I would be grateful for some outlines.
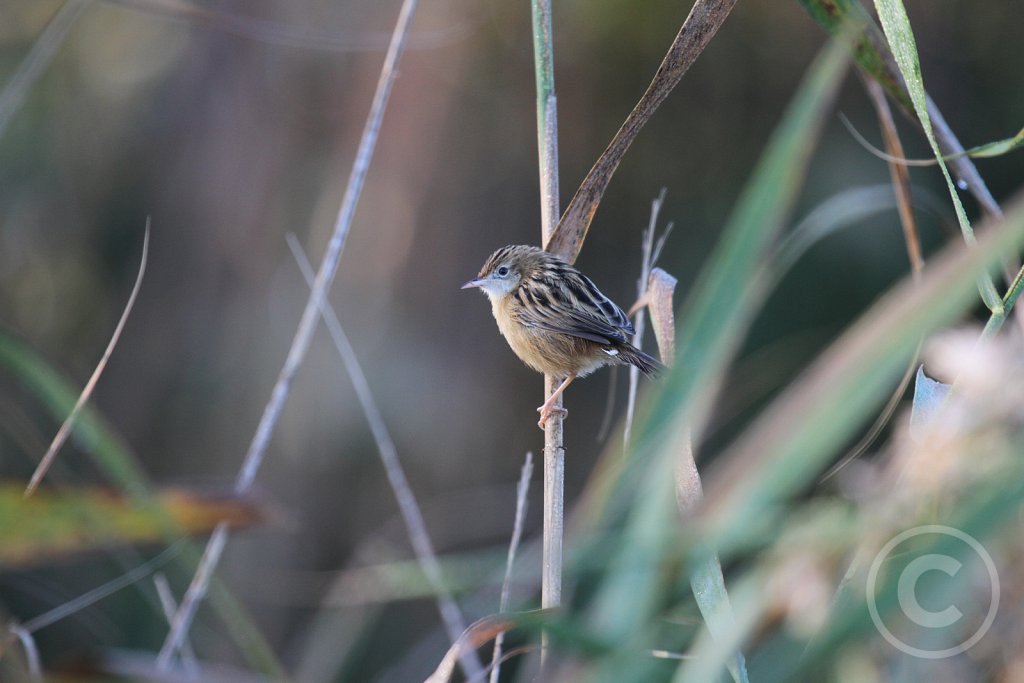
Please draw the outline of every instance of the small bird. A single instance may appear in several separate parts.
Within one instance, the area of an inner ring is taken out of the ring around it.
[[[633,365],[649,376],[656,376],[664,367],[660,362],[632,345],[626,337],[634,333],[634,327],[622,309],[602,294],[590,279],[560,258],[537,247],[510,245],[497,250],[487,260],[476,278],[464,284],[461,289],[480,288],[488,296],[500,331],[518,357],[531,368],[564,380],[539,409],[541,429],[553,413],[555,401],[575,378],[585,376],[605,365]]]

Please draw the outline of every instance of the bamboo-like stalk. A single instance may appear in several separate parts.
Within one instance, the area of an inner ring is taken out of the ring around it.
[[[542,244],[547,244],[553,233],[559,213],[557,145],[557,113],[553,65],[553,48],[550,0],[531,0],[537,94],[538,141],[542,226]],[[562,548],[564,528],[564,459],[562,397],[554,405],[555,411],[545,426],[543,469],[544,473],[543,546],[542,561],[542,607],[547,609],[561,604],[562,560]],[[544,400],[555,390],[562,378],[546,375],[544,381]],[[542,639],[542,668],[546,659],[548,641],[546,635]]]

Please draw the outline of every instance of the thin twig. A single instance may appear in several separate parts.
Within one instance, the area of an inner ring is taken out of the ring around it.
[[[322,317],[354,387],[358,399],[369,424],[378,452],[396,499],[418,562],[437,596],[439,610],[453,644],[467,628],[461,612],[444,581],[443,573],[421,512],[398,457],[397,450],[353,348],[329,302],[323,301],[320,310]],[[288,235],[288,244],[308,285],[313,286],[313,275],[311,266],[294,235]],[[467,650],[460,655],[463,667],[468,677],[482,673],[482,666],[473,651]]]
[[[652,201],[649,222],[642,236],[642,247],[641,270],[640,276],[637,282],[637,301],[642,301],[646,298],[648,291],[648,282],[654,260],[654,238],[659,214],[665,198],[666,189],[662,188],[657,198]],[[639,369],[634,366],[629,367],[629,383],[624,433],[624,444],[627,448],[631,438],[639,380]],[[635,332],[631,343],[636,347],[640,349],[645,328],[646,316],[646,306],[640,306],[635,315],[634,326]]]
[[[80,412],[92,394],[99,379],[105,369],[111,355],[118,342],[136,300],[145,272],[148,253],[150,230],[150,221],[147,219],[139,268],[131,293],[111,338],[101,358],[77,400],[73,408],[59,429],[48,449],[34,472],[24,493],[26,497],[32,495],[46,474],[58,452],[65,442]]]
[[[52,60],[82,12],[87,8],[91,0],[67,0],[48,23],[18,67],[12,78],[0,94],[0,138],[2,138],[13,115],[20,108],[25,96]]]
[[[499,606],[499,610],[503,613],[508,611],[510,600],[512,574],[515,558],[521,538],[524,524],[527,506],[527,496],[533,469],[532,452],[527,452],[517,489],[515,517],[513,531],[509,546],[505,575],[503,581]],[[502,650],[505,632],[503,631],[496,636],[491,663],[490,683],[498,683],[502,658]]]
[[[236,492],[246,492],[254,480],[289,393],[293,380],[309,349],[319,316],[319,311],[336,273],[378,137],[384,113],[397,73],[397,67],[418,0],[403,0],[391,41],[367,118],[334,229],[285,361],[259,423],[235,483]],[[227,525],[221,524],[214,531],[162,647],[157,665],[165,671],[173,652],[177,651],[185,636],[226,543],[228,534]]]

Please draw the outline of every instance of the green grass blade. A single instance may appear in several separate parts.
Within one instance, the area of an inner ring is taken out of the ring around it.
[[[647,440],[666,430],[670,432],[679,421],[678,407],[689,405],[692,398],[701,403],[686,416],[693,420],[697,439],[702,416],[713,398],[710,390],[720,379],[733,356],[761,301],[760,293],[756,289],[758,267],[770,251],[799,192],[824,115],[840,85],[846,62],[846,46],[835,40],[818,58],[780,123],[725,228],[721,239],[703,271],[692,295],[677,317],[681,324],[677,355],[672,372],[659,386],[658,402],[645,429]]]
[[[975,244],[975,236],[933,131],[914,37],[906,11],[901,0],[875,0],[875,4],[888,44],[906,84],[913,106],[945,179],[965,241],[969,244]],[[990,311],[996,312],[1002,308],[1001,299],[990,276],[986,273],[980,277],[978,285],[981,296]]]
[[[592,617],[600,638],[627,642],[634,634],[642,633],[672,581],[661,569],[673,543],[665,543],[665,535],[678,527],[672,471],[674,455],[679,453],[687,426],[694,416],[693,404],[698,395],[705,410],[713,388],[720,380],[761,300],[755,286],[759,265],[771,247],[800,188],[825,113],[841,83],[848,48],[836,40],[817,59],[774,134],[715,251],[681,317],[682,342],[671,375],[663,382],[650,418],[641,427],[635,462],[626,476],[637,484],[621,552],[611,559],[606,582],[595,599]],[[710,612],[725,614],[728,609],[724,583],[704,592]],[[619,502],[623,500],[628,482],[619,488]]]
[[[973,249],[960,244],[947,247],[930,265],[918,286],[908,278],[869,311],[813,364],[801,380],[768,407],[725,456],[709,483],[708,506],[703,512],[703,527],[721,547],[762,541],[774,514],[782,513],[782,503],[810,483],[844,439],[849,438],[860,423],[876,408],[915,349],[920,338],[960,317],[974,301],[972,284],[1006,254],[1014,252],[1024,244],[1024,199],[1015,201],[1001,226],[993,226]]]
[[[976,158],[985,158],[994,157],[1006,154],[1019,148],[1024,144],[1024,127],[1013,137],[973,147],[967,150],[967,155]]]
[[[84,451],[89,453],[113,482],[137,504],[156,512],[162,536],[169,542],[177,541],[183,532],[157,503],[148,481],[123,440],[92,406],[86,404],[75,422],[72,434]],[[80,392],[67,382],[33,351],[10,336],[0,332],[0,365],[21,381],[52,415],[56,426],[69,413]],[[211,601],[249,662],[258,670],[279,678],[284,678],[283,669],[263,637],[241,606],[220,582],[214,581]],[[199,559],[199,551],[192,543],[182,544],[180,563],[192,573]]]

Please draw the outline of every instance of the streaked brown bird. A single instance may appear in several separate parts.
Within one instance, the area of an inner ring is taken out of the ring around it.
[[[497,250],[487,260],[476,278],[464,284],[462,289],[479,287],[489,298],[500,331],[518,357],[531,368],[564,380],[539,409],[541,429],[554,411],[553,406],[558,397],[575,378],[585,376],[605,365],[633,365],[649,376],[654,376],[665,367],[654,358],[634,347],[626,338],[634,333],[633,326],[622,309],[602,294],[590,279],[558,257],[537,247],[510,245]]]

